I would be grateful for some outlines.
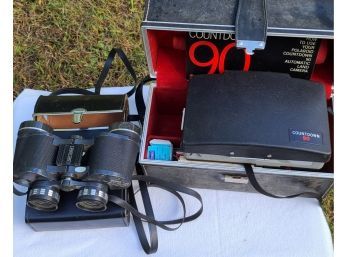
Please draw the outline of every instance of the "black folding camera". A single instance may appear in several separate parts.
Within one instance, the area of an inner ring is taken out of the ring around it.
[[[85,139],[75,134],[69,139],[63,139],[53,134],[52,128],[38,121],[25,121],[20,125],[14,159],[14,183],[29,187],[27,206],[43,211],[57,211],[60,198],[60,191],[69,192],[78,188],[79,192],[76,201],[76,207],[88,211],[105,211],[108,200],[108,190],[124,189],[130,186],[132,173],[137,156],[140,142],[140,128],[132,123],[126,122],[113,123],[107,132],[102,132],[93,139]]]
[[[267,72],[250,72],[228,71],[221,75],[197,75],[190,79],[184,121],[183,146],[186,158],[191,160],[216,161],[242,163],[248,163],[260,166],[305,168],[310,169],[321,169],[325,163],[329,161],[331,154],[330,136],[327,107],[324,87],[318,83],[302,79],[292,78],[287,74]]]

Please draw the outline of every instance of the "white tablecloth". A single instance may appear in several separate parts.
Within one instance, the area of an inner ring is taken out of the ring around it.
[[[334,254],[331,236],[328,226],[321,208],[315,199],[298,198],[294,199],[272,199],[259,194],[197,189],[204,201],[204,212],[200,218],[190,223],[184,224],[178,231],[170,232],[159,229],[159,251],[153,256],[177,257],[181,256],[200,257],[288,257],[330,257]],[[120,256],[125,257],[146,256],[139,243],[133,222],[130,227],[67,231],[35,232],[24,222],[25,198],[14,196],[14,257],[48,257],[52,256],[89,257],[96,256],[111,257]],[[24,90],[16,99],[14,105],[14,138],[16,136],[19,125],[22,121],[31,119],[35,102],[38,96],[49,92],[33,90]],[[172,218],[181,214],[178,202],[169,195],[154,188],[150,190],[157,219]],[[105,88],[102,93],[122,93],[127,92],[129,88]],[[184,197],[188,202],[189,210],[193,211],[198,205],[195,200]],[[135,112],[133,96],[130,100],[130,108],[131,114]]]

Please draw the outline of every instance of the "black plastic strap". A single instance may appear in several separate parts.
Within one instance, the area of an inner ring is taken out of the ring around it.
[[[123,50],[119,48],[113,48],[110,52],[104,64],[104,66],[95,85],[95,92],[92,92],[88,90],[80,88],[63,88],[51,93],[50,96],[55,96],[65,94],[69,94],[92,95],[99,95],[104,82],[108,74],[116,54],[118,55],[125,66],[132,77],[134,81],[134,85],[132,89],[127,93],[128,98],[129,97],[135,93],[137,86],[137,79],[136,74],[131,64]]]
[[[149,233],[150,237],[148,241],[144,228],[143,224],[141,219],[133,215],[133,218],[137,232],[139,240],[144,250],[147,254],[155,253],[158,248],[158,236],[157,229],[156,225],[152,224],[153,223],[148,223]],[[139,181],[139,190],[140,190],[146,215],[150,216],[151,218],[155,218],[150,198],[149,193],[147,189],[147,185],[145,182]],[[133,188],[131,184],[130,191],[130,203],[137,211],[138,209]],[[137,161],[136,166],[136,173],[139,175],[145,175],[141,166]]]
[[[136,74],[130,62],[125,54],[122,49],[118,48],[113,48],[110,52],[105,62],[104,66],[100,75],[95,85],[95,93],[100,95],[100,91],[107,76],[110,69],[112,63],[117,53],[117,55],[118,55],[132,77],[134,81],[134,85],[133,89],[128,92],[126,95],[131,96],[136,90],[137,79]]]
[[[237,47],[240,48],[245,48],[248,54],[253,54],[253,50],[258,49],[264,49],[266,43],[267,33],[267,19],[266,4],[266,0],[238,0],[238,7],[235,24]]]
[[[186,194],[195,198],[201,203],[201,206],[199,210],[195,213],[189,216],[178,219],[166,221],[157,221],[156,223],[168,225],[181,223],[182,220],[184,220],[184,224],[186,222],[192,221],[199,217],[203,211],[203,201],[199,193],[189,188],[182,186],[178,184],[167,182],[158,178],[152,177],[147,175],[145,176],[141,176],[135,175],[137,176],[133,176],[133,180],[137,180],[147,182],[147,183],[151,183],[151,186],[156,186],[161,188],[169,192],[174,191]]]
[[[146,108],[146,107],[143,96],[143,86],[147,83],[151,81],[155,81],[157,79],[153,78],[151,78],[148,74],[138,85],[136,90],[135,97],[136,106],[139,117],[141,124],[143,124]]]
[[[135,98],[136,106],[138,113],[138,115],[129,115],[129,121],[139,121],[143,124],[146,106],[143,97],[143,85],[150,81],[157,80],[147,75],[137,86],[137,77],[135,72],[129,60],[123,50],[119,48],[113,48],[109,53],[103,68],[95,85],[95,92],[80,88],[63,88],[51,93],[50,95],[54,96],[66,94],[94,95],[100,95],[101,88],[108,74],[111,67],[112,63],[115,58],[116,54],[118,55],[132,77],[134,81],[134,85],[131,90],[125,94],[129,97],[135,94]]]
[[[145,214],[139,212],[135,198],[133,187],[130,188],[130,203],[129,203],[118,197],[113,195],[108,196],[110,201],[122,207],[132,213],[134,221],[140,242],[145,252],[149,254],[156,252],[158,247],[158,235],[156,226],[166,230],[171,231],[178,229],[183,223],[191,221],[199,217],[203,210],[203,202],[201,196],[195,191],[177,184],[166,182],[157,178],[143,175],[144,173],[139,163],[136,166],[137,173],[142,175],[133,176],[133,180],[138,180],[145,211]],[[148,186],[160,188],[171,193],[179,199],[183,209],[183,217],[179,219],[160,221],[155,219],[150,197],[147,188]],[[186,207],[185,202],[179,192],[189,195],[200,201],[201,205],[200,209],[192,215],[186,217]],[[148,241],[143,225],[142,221],[148,222],[150,239]],[[175,225],[175,224],[179,226],[173,228],[166,225]]]
[[[141,115],[128,115],[127,117],[127,121],[130,121],[128,122],[133,121],[139,121],[141,117],[139,116]]]
[[[314,197],[320,200],[321,199],[320,195],[314,192],[303,192],[291,195],[283,196],[275,195],[264,190],[258,182],[253,171],[253,169],[251,165],[250,164],[246,164],[244,165],[246,172],[247,176],[251,184],[254,188],[254,189],[260,193],[269,197],[276,198],[294,198],[302,195],[305,196],[309,196]]]
[[[156,225],[152,224],[153,223],[148,223],[149,233],[150,237],[148,241],[144,228],[143,224],[141,219],[135,216],[133,216],[133,218],[137,232],[139,240],[142,246],[142,247],[147,254],[155,253],[157,251],[158,247],[158,236],[157,229]],[[154,214],[151,202],[148,203],[146,200],[149,199],[149,194],[146,185],[147,184],[143,185],[140,184],[144,182],[139,182],[140,189],[144,203],[144,207],[146,215],[154,219]],[[136,203],[134,190],[132,185],[129,190],[130,197],[130,202],[133,207],[138,211],[137,203]]]
[[[50,96],[56,96],[64,94],[71,94],[88,95],[95,95],[95,92],[90,91],[85,89],[79,88],[63,88],[61,89],[60,89],[51,93]]]

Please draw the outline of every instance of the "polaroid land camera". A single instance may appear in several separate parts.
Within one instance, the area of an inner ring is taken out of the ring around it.
[[[287,167],[313,169],[321,169],[325,163],[330,160],[331,154],[330,134],[325,91],[321,84],[303,79],[292,78],[286,74],[267,72],[250,72],[228,71],[223,74],[205,75],[197,75],[190,79],[185,112],[183,138],[183,149],[187,160],[214,161],[253,164],[258,166],[275,167]]]

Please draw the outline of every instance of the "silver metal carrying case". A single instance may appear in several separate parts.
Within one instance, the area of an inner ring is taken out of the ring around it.
[[[183,118],[186,102],[188,82],[192,74],[205,74],[222,73],[226,70],[261,71],[287,73],[292,77],[315,81],[321,83],[325,89],[328,107],[332,110],[333,75],[333,0],[314,0],[300,1],[272,0],[264,1],[248,0],[244,1],[232,0],[206,0],[202,1],[186,0],[148,0],[142,25],[142,34],[150,76],[158,80],[151,84],[145,117],[139,161],[148,175],[192,187],[238,191],[257,192],[249,180],[243,164],[218,162],[194,161],[179,157],[170,161],[156,160],[148,158],[148,148],[152,139],[170,140],[175,150],[181,150]],[[298,168],[279,168],[257,166],[253,167],[255,176],[261,187],[274,195],[287,195],[310,191],[322,198],[333,184],[333,152],[330,161],[319,170]],[[329,115],[331,146],[333,151],[333,115]]]

